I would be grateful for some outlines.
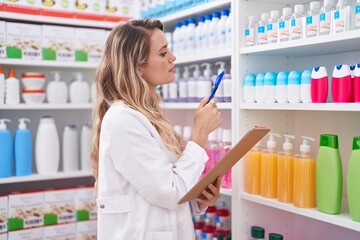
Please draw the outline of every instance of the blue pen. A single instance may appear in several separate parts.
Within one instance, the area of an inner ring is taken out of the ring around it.
[[[222,71],[217,77],[215,81],[214,86],[210,95],[209,99],[207,103],[209,103],[209,102],[214,96],[217,90],[219,85],[220,85],[221,81],[222,80],[224,75],[224,71]]]

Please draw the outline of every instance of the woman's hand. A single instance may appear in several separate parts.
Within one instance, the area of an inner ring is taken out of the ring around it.
[[[194,124],[191,135],[190,140],[194,142],[203,147],[204,147],[207,141],[208,135],[218,127],[219,127],[222,121],[221,115],[217,108],[216,104],[217,102],[216,98],[213,99],[207,104],[209,97],[205,97],[200,103],[195,113]]]
[[[209,206],[213,206],[217,200],[221,195],[220,193],[221,177],[218,177],[215,183],[215,185],[213,184],[209,184],[207,189],[206,189],[202,191],[202,195],[198,198],[196,200],[198,203],[203,205],[207,207]]]

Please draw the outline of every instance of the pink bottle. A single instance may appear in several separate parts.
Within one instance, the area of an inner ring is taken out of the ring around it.
[[[351,102],[354,102],[354,92],[355,94],[354,85],[354,74],[356,66],[357,65],[352,65],[354,66],[349,66],[351,75],[351,79],[353,91],[351,93]]]
[[[229,231],[230,233],[231,227],[231,221],[230,212],[226,207],[226,206],[225,202],[220,202],[220,204],[216,212],[216,223],[221,223],[221,228],[226,231]]]
[[[353,89],[351,78],[351,76],[350,69],[348,65],[336,65],[334,68],[332,78],[332,94],[333,102],[351,102],[351,100]]]
[[[201,177],[202,177],[209,171],[214,167],[219,158],[219,146],[217,140],[217,134],[216,130],[209,134],[208,141],[205,147],[205,150],[209,158]]]
[[[206,218],[205,221],[205,223],[203,227],[202,228],[202,236],[201,234],[202,238],[200,239],[205,240],[213,240],[213,232],[214,232],[216,228],[213,224],[210,219]]]
[[[312,69],[311,78],[311,87],[310,85],[311,91],[311,99],[313,103],[324,103],[327,101],[328,91],[328,78],[327,71],[325,67],[316,67]]]
[[[353,80],[354,86],[354,101],[356,102],[360,102],[360,63],[358,63],[355,68],[354,73],[354,82]]]
[[[223,134],[222,141],[220,145],[220,159],[222,159],[230,150],[232,146],[231,145],[231,132],[229,129],[225,129],[224,131],[223,129]],[[232,184],[231,169],[227,172],[226,172],[222,179],[221,187],[228,189],[230,189],[232,188]]]

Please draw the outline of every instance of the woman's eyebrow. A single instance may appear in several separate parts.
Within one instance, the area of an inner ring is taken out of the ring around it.
[[[165,48],[169,47],[168,46],[168,44],[166,44],[160,48],[159,52]]]

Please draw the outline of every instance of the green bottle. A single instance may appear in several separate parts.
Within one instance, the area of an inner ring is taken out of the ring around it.
[[[348,167],[347,184],[347,191],[349,210],[352,220],[356,221],[360,221],[360,187],[359,189],[360,177],[360,136],[358,136],[353,139],[352,153],[351,153]]]
[[[320,137],[320,145],[316,162],[316,199],[317,209],[322,212],[330,214],[339,214],[341,209],[342,195],[342,166],[341,159],[338,147],[338,136],[330,134],[322,134]]]

